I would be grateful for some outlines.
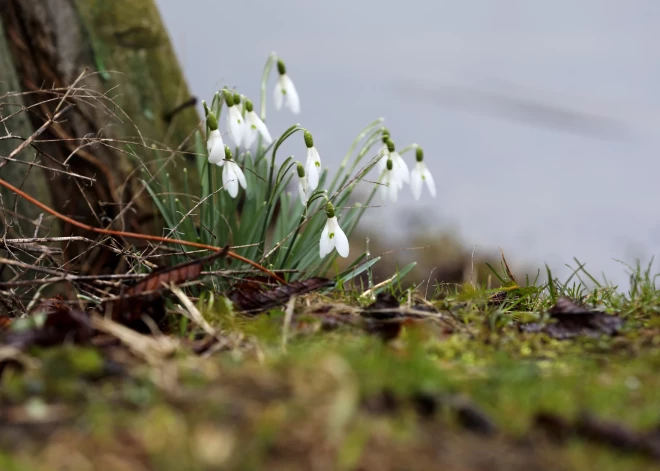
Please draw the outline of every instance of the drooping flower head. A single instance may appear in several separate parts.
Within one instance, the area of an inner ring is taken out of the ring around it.
[[[416,200],[419,200],[421,196],[423,185],[425,183],[432,197],[436,197],[436,190],[434,181],[432,176],[426,165],[423,161],[424,157],[424,153],[422,147],[416,146],[416,163],[411,173],[411,189]]]
[[[389,158],[386,161],[386,167],[382,175],[381,184],[381,196],[383,201],[385,202],[389,199],[392,203],[396,203],[399,189],[399,184],[394,169],[393,159]]]
[[[266,145],[270,145],[272,142],[271,136],[265,124],[264,123],[254,110],[253,103],[249,100],[245,100],[245,111],[246,109],[244,136],[243,145],[246,149],[250,148],[260,133]]]
[[[241,98],[239,94],[232,94],[229,90],[224,90],[225,100],[228,107],[227,124],[227,130],[236,147],[240,146],[243,140],[245,124],[243,117],[239,108]]]
[[[245,177],[241,168],[232,158],[232,153],[229,147],[225,145],[225,163],[223,167],[222,178],[224,187],[232,198],[236,197],[238,193],[239,185],[245,189],[247,189],[247,185]]]
[[[308,182],[303,165],[299,162],[297,165],[297,172],[299,179],[298,187],[300,200],[305,207],[309,198],[309,192],[310,194]]]
[[[309,191],[312,192],[317,189],[319,183],[321,172],[321,162],[319,154],[314,145],[313,137],[309,131],[304,131],[304,139],[307,150],[307,157],[305,167],[306,174],[308,179]]]
[[[222,165],[225,154],[224,151],[224,144],[218,128],[218,123],[215,114],[205,107],[207,110],[206,122],[210,130],[207,142],[208,158],[209,163],[212,164]]]
[[[403,187],[403,183],[409,183],[410,179],[409,170],[405,162],[401,156],[396,152],[394,142],[389,138],[384,142],[387,148],[387,152],[388,158],[392,159],[393,165],[393,171],[395,175],[397,184],[399,187],[399,189]]]
[[[340,256],[344,257],[348,257],[349,253],[349,245],[348,240],[345,234],[339,226],[332,203],[328,202],[325,210],[327,218],[326,223],[321,235],[320,244],[320,257],[323,258],[331,252],[335,248]]]
[[[294,114],[300,114],[300,104],[298,95],[295,87],[292,81],[286,71],[286,67],[284,63],[281,59],[277,59],[277,67],[279,75],[274,92],[274,100],[276,109],[279,111],[284,103]]]

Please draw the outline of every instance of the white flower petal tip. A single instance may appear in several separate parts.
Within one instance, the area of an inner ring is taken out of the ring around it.
[[[209,154],[208,158],[209,164],[215,164],[222,165],[225,157],[225,150],[223,141],[219,131],[217,129],[210,132],[207,143],[207,149]]]
[[[336,249],[339,255],[345,258],[349,256],[350,249],[347,237],[341,228],[340,228],[336,217],[332,217],[327,219],[324,229],[323,229],[320,241],[320,257],[322,258],[331,253],[333,249]]]
[[[245,189],[247,189],[247,183],[242,170],[239,165],[232,160],[227,160],[224,166],[222,175],[223,185],[231,197],[234,198],[238,195],[239,185]]]
[[[246,115],[245,122],[244,139],[243,144],[246,149],[250,148],[260,133],[266,145],[270,145],[273,141],[271,136],[265,124],[254,111],[249,111]]]
[[[284,104],[295,114],[300,114],[300,103],[297,91],[290,77],[286,74],[281,74],[278,79],[274,92],[274,97],[275,107],[279,112]]]
[[[420,200],[424,182],[432,198],[436,196],[436,189],[434,180],[430,172],[424,163],[417,161],[411,173],[411,189],[416,200]]]

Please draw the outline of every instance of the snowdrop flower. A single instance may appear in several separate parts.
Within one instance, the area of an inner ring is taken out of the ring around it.
[[[315,149],[312,134],[305,130],[304,135],[305,144],[307,148],[307,158],[305,168],[308,179],[309,191],[312,192],[318,187],[321,171],[321,160],[318,151]]]
[[[386,168],[382,174],[381,189],[381,196],[384,202],[389,198],[392,203],[396,203],[398,194],[399,184],[398,178],[395,172],[393,160],[389,157],[386,162]]]
[[[225,157],[224,144],[218,128],[217,118],[214,113],[209,111],[207,115],[207,121],[210,131],[207,142],[207,148],[209,156],[208,160],[210,164],[216,164],[222,166],[224,157]]]
[[[396,183],[399,189],[402,189],[404,183],[410,183],[410,177],[409,170],[404,160],[395,150],[395,143],[390,139],[389,132],[385,129],[383,133],[383,146],[380,151],[384,154],[378,162],[378,168],[381,175],[386,169],[388,159],[391,159],[393,163],[393,169],[396,179]]]
[[[299,162],[297,165],[297,171],[299,179],[298,190],[299,188],[299,195],[301,203],[306,207],[309,196],[309,187],[307,179],[303,165]]]
[[[225,161],[222,174],[222,179],[224,187],[232,198],[236,197],[238,193],[239,185],[243,187],[243,189],[247,189],[246,179],[240,167],[236,162],[232,160],[232,154],[229,147],[225,145]]]
[[[236,146],[240,146],[243,140],[245,123],[238,105],[240,104],[240,95],[231,93],[230,91],[225,90],[225,101],[228,107],[227,124],[227,130],[233,141]]]
[[[277,60],[277,68],[279,73],[279,77],[274,92],[274,98],[275,106],[278,111],[282,108],[283,103],[286,101],[286,106],[295,114],[300,114],[300,104],[298,95],[294,85],[290,78],[287,74],[284,62],[280,59]]]
[[[326,205],[326,212],[327,220],[320,239],[320,257],[323,258],[331,252],[335,247],[340,256],[346,258],[349,254],[349,245],[348,240],[345,234],[339,226],[332,203],[328,202]]]
[[[395,151],[395,145],[392,140],[388,139],[385,143],[387,147],[387,151],[388,157],[392,159],[393,165],[393,169],[399,189],[403,187],[403,183],[410,183],[410,177],[409,170],[405,162],[401,156]]]
[[[436,196],[436,190],[434,181],[432,175],[423,161],[424,153],[421,147],[417,146],[416,151],[416,163],[411,173],[411,189],[416,200],[419,200],[422,192],[423,182],[425,182],[429,192],[433,198]]]
[[[272,143],[272,138],[266,126],[254,110],[252,102],[246,99],[245,103],[246,113],[243,146],[248,150],[260,133],[267,146]]]

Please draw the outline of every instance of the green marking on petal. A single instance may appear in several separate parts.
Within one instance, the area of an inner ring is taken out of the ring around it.
[[[253,125],[255,124],[251,125],[251,129],[254,130],[256,130],[257,129],[255,125]]]
[[[321,165],[320,162],[315,162],[315,166],[318,167],[322,166]]]
[[[334,238],[334,234],[335,236],[334,231],[333,233],[329,233],[329,237],[330,239]]]

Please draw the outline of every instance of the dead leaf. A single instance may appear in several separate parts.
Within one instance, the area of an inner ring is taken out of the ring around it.
[[[548,312],[553,323],[533,323],[520,326],[523,332],[541,332],[557,339],[566,339],[580,336],[597,337],[603,335],[615,335],[623,324],[623,320],[615,315],[611,315],[600,311],[592,310],[579,306],[566,297],[560,297],[557,302]]]
[[[156,271],[132,286],[126,288],[122,291],[120,299],[106,302],[105,311],[111,313],[113,320],[135,328],[141,331],[145,330],[142,320],[144,316],[151,318],[158,324],[165,316],[164,300],[161,292],[171,285],[176,285],[197,279],[200,275],[204,265],[220,257],[225,256],[228,250],[228,245],[223,250],[210,256],[190,261],[168,268]]]
[[[262,286],[251,280],[238,284],[229,295],[229,299],[233,302],[235,308],[240,311],[247,313],[256,314],[281,305],[285,304],[291,297],[315,291],[322,288],[334,286],[334,281],[326,278],[318,277],[314,277],[301,281],[292,282],[287,285],[280,285],[268,290],[264,291]]]

